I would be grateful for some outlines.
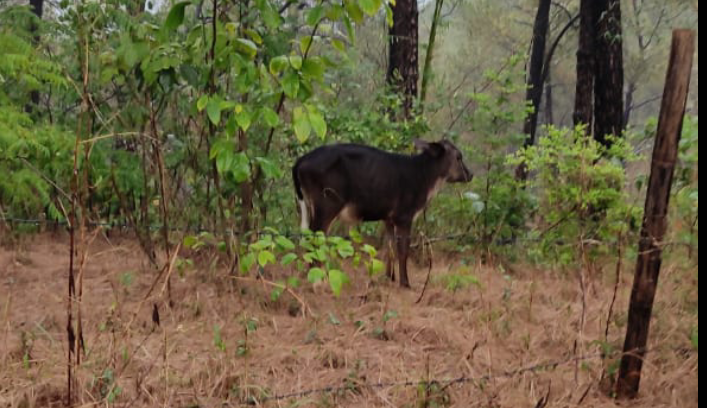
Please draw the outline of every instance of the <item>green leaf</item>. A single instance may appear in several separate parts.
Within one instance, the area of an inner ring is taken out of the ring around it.
[[[386,4],[385,8],[386,14],[386,22],[388,26],[388,27],[392,27],[394,23],[393,15],[393,11],[391,6],[387,4]]]
[[[187,64],[182,64],[179,69],[180,75],[186,80],[188,84],[197,89],[200,85],[200,74],[194,66]]]
[[[164,27],[167,31],[171,31],[175,30],[182,24],[184,20],[185,10],[186,7],[192,3],[188,1],[185,1],[174,4],[170,10],[167,17],[165,21]]]
[[[309,137],[311,130],[311,126],[308,117],[305,113],[303,107],[296,107],[293,111],[293,125],[296,137],[299,142],[302,143],[306,142]]]
[[[305,74],[311,77],[321,81],[323,77],[325,71],[325,67],[320,58],[316,57],[311,57],[303,62],[302,71]]]
[[[346,47],[343,41],[337,39],[333,39],[332,42],[333,47],[337,50],[342,53],[345,53],[346,51]]]
[[[226,151],[230,151],[231,146],[229,142],[225,139],[217,139],[212,146],[210,151],[209,158],[212,160],[221,155]]]
[[[327,248],[317,248],[315,252],[315,257],[318,261],[323,262],[325,262],[327,259]]]
[[[276,30],[280,26],[282,18],[278,12],[273,6],[271,2],[266,0],[257,0],[255,3],[260,12],[263,21],[268,29],[272,31]]]
[[[277,302],[281,296],[284,290],[283,288],[279,287],[274,287],[271,292],[271,299],[273,302]]]
[[[252,29],[245,29],[244,32],[252,41],[259,45],[263,45],[263,40],[259,33],[256,31]]]
[[[108,395],[106,399],[107,404],[111,404],[115,403],[115,400],[119,397],[122,392],[122,388],[118,386],[114,386],[116,387],[112,388]]]
[[[364,16],[361,8],[358,3],[352,0],[347,0],[349,1],[345,1],[345,7],[349,17],[357,24],[362,24]],[[350,25],[350,20],[347,24],[347,26]]]
[[[216,156],[216,164],[218,172],[221,174],[228,172],[232,168],[234,160],[234,156],[231,150],[224,150]]]
[[[263,14],[263,21],[265,22],[269,29],[274,30],[278,28],[280,26],[282,17],[276,12],[274,11],[270,11]]]
[[[247,180],[251,176],[250,162],[245,152],[239,152],[234,155],[234,160],[232,166],[232,172],[236,182],[241,183]]]
[[[375,257],[377,253],[377,250],[372,246],[368,244],[364,244],[361,250],[366,253],[371,257]]]
[[[256,57],[258,51],[257,46],[253,41],[246,39],[242,38],[238,38],[234,44],[236,51],[246,56],[252,60]]]
[[[350,241],[342,240],[341,242],[337,244],[337,253],[343,258],[348,258],[354,255],[354,250],[353,246]]]
[[[209,100],[209,96],[207,95],[202,95],[197,101],[197,110],[200,112],[202,112],[206,106]]]
[[[242,257],[241,256],[240,263],[240,269],[242,273],[247,273],[255,263],[255,254],[251,252],[249,252],[249,253]]]
[[[190,249],[195,246],[195,244],[199,241],[196,237],[191,235],[187,235],[183,240],[183,246],[186,248]]]
[[[300,70],[302,67],[302,57],[298,55],[293,55],[288,58],[292,67],[296,70]]]
[[[302,54],[302,55],[306,55],[308,51],[308,50],[311,46],[312,40],[312,36],[307,36],[300,39],[300,50]]]
[[[300,282],[299,278],[295,276],[292,276],[287,279],[287,286],[291,288],[296,288],[300,286]]]
[[[329,271],[329,280],[330,286],[335,296],[339,297],[344,284],[348,282],[348,278],[346,274],[339,270],[333,269]]]
[[[324,8],[321,4],[312,8],[307,12],[305,20],[306,20],[306,24],[313,27],[321,20],[324,14]]]
[[[263,250],[258,253],[258,263],[261,267],[265,267],[268,263],[273,264],[277,261],[273,253],[267,250]]]
[[[334,22],[338,21],[342,18],[344,10],[342,6],[339,4],[333,4],[327,9],[326,13],[326,17],[330,20]]]
[[[284,266],[288,266],[290,264],[299,257],[294,253],[289,253],[285,255],[284,255],[281,260],[281,264]]]
[[[247,110],[242,108],[238,109],[239,104],[235,110],[235,115],[236,121],[239,126],[244,132],[247,131],[251,124],[251,114]]]
[[[285,250],[293,250],[295,249],[295,245],[292,241],[287,238],[283,236],[278,236],[275,240],[275,241],[279,246]]]
[[[259,251],[267,248],[271,248],[273,243],[272,242],[271,238],[269,235],[265,235],[264,237],[254,243],[250,245],[250,249],[253,250]]]
[[[258,323],[257,319],[252,318],[248,318],[246,322],[246,329],[249,333],[254,332],[256,331],[258,327]],[[284,283],[280,281],[276,283],[283,285],[284,285]]]
[[[309,270],[307,277],[307,279],[310,283],[314,284],[322,281],[326,276],[325,272],[320,268],[316,267],[314,267]]]
[[[270,73],[274,76],[279,75],[289,64],[289,60],[286,56],[282,55],[274,58],[270,61],[269,67]]]
[[[278,179],[283,175],[278,165],[271,161],[265,158],[261,157],[257,157],[256,160],[259,164],[266,178],[273,179]]]
[[[348,15],[344,17],[344,21],[347,32],[347,34],[350,44],[354,45],[355,43],[356,37],[355,32],[351,18],[350,19]]]
[[[261,113],[264,119],[266,124],[270,127],[275,127],[279,125],[279,117],[275,111],[268,107],[264,107],[261,109]]]
[[[373,277],[374,276],[378,275],[384,271],[385,266],[383,262],[375,258],[371,260],[370,273]]]
[[[221,105],[220,101],[216,98],[210,98],[208,101],[206,106],[207,114],[210,120],[214,125],[218,125],[220,121],[221,117]]]
[[[299,77],[296,72],[290,71],[283,77],[282,84],[283,90],[286,96],[292,99],[296,98],[299,90],[300,84]]]
[[[358,0],[358,3],[363,11],[370,16],[374,16],[377,13],[381,6],[383,0]]]
[[[232,101],[221,101],[220,104],[220,108],[222,111],[225,110],[232,109],[236,107],[236,103]]]
[[[307,105],[309,124],[310,122],[312,128],[320,139],[324,139],[326,135],[327,130],[327,126],[323,116],[314,106]]]

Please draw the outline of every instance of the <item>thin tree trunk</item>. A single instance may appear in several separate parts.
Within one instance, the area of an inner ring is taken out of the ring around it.
[[[595,63],[595,42],[597,19],[598,21],[595,4],[595,0],[581,0],[580,5],[580,26],[579,39],[576,68],[577,72],[575,102],[573,119],[574,125],[585,124],[587,133],[591,133],[592,128],[593,110],[593,98]]]
[[[40,98],[40,94],[38,90],[34,90],[30,92],[30,103],[25,105],[25,113],[31,113],[39,106]],[[43,10],[44,0],[29,0],[30,6],[32,11],[39,20],[41,20],[43,15]],[[40,43],[41,38],[39,32],[39,26],[33,21],[30,26],[30,31],[33,35],[33,44],[36,48]]]
[[[249,179],[241,183],[240,187],[241,207],[241,223],[239,231],[240,235],[243,236],[251,229],[251,217],[253,209],[253,185]],[[238,130],[238,152],[247,152],[248,138],[245,132],[241,129]]]
[[[630,82],[627,89],[625,97],[625,104],[623,118],[623,127],[625,128],[628,124],[633,108],[633,101],[635,92],[637,88],[636,84],[634,82]]]
[[[545,99],[544,122],[546,125],[550,125],[554,124],[553,98],[553,92],[552,94],[553,87],[551,77],[551,70],[550,66],[545,66],[546,73],[545,84]]]
[[[402,95],[404,116],[407,120],[412,117],[414,100],[417,96],[417,84],[419,76],[418,59],[418,9],[416,0],[398,0],[393,7],[393,24],[389,32],[389,62],[385,81],[397,92]]]
[[[435,0],[435,8],[432,21],[432,24],[429,36],[428,44],[423,71],[420,96],[420,100],[421,108],[424,109],[424,105],[426,98],[428,85],[431,79],[432,71],[432,64],[434,49],[436,41],[437,29],[439,24],[441,11],[443,6],[444,0]]]
[[[629,310],[627,331],[617,384],[617,394],[619,398],[635,398],[639,390],[642,366],[647,353],[647,344],[653,307],[661,265],[662,243],[667,227],[667,217],[670,194],[688,93],[694,52],[695,34],[693,30],[674,30],[673,40],[652,161],[641,234],[635,275]]]
[[[601,12],[596,39],[596,73],[594,87],[595,108],[594,139],[606,146],[610,145],[607,135],[621,136],[624,122],[623,87],[624,83],[623,54],[620,0],[599,0],[595,3],[600,7]]]
[[[545,57],[546,40],[549,26],[549,17],[551,4],[551,0],[539,0],[538,8],[534,24],[531,53],[527,77],[526,102],[532,106],[532,111],[528,113],[525,119],[523,131],[526,136],[524,143],[524,147],[528,147],[534,145],[537,126],[538,113],[541,102],[543,90],[543,68]],[[517,169],[516,174],[516,178],[520,180],[527,180],[527,167],[522,164]]]

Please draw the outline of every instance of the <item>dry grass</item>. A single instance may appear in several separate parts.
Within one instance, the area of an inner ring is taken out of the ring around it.
[[[157,272],[149,269],[136,244],[128,240],[109,242],[100,239],[92,245],[84,280],[84,318],[86,353],[77,375],[80,406],[111,406],[104,397],[115,383],[121,391],[112,404],[123,407],[240,407],[266,396],[331,386],[344,386],[346,390],[255,404],[268,407],[423,407],[419,386],[396,386],[368,388],[361,384],[449,379],[462,376],[480,378],[539,363],[573,358],[576,341],[578,354],[597,354],[614,285],[607,267],[606,279],[598,278],[588,298],[584,329],[580,331],[581,299],[578,282],[570,275],[519,269],[508,276],[498,270],[480,266],[472,269],[483,285],[451,293],[434,280],[420,305],[414,304],[418,291],[406,291],[384,281],[370,282],[363,272],[350,272],[353,282],[337,300],[324,287],[304,288],[296,292],[315,315],[302,318],[300,302],[286,293],[276,303],[270,300],[270,289],[264,283],[229,280],[224,270],[210,270],[208,266],[173,272],[173,309],[169,309],[159,291],[136,311]],[[690,345],[689,334],[698,321],[696,271],[667,264],[662,274],[640,400],[619,404],[607,397],[601,379],[605,361],[594,359],[514,376],[452,385],[430,398],[428,407],[534,407],[550,390],[548,407],[698,407],[698,354]],[[0,407],[18,408],[63,406],[66,378],[65,300],[68,250],[66,240],[48,236],[33,237],[18,249],[0,251]],[[632,265],[628,265],[621,283],[609,343],[620,348],[625,323]],[[433,277],[460,267],[452,260],[437,260]],[[412,267],[412,287],[421,289],[427,270]],[[152,304],[158,304],[162,326],[153,329]],[[248,322],[254,322],[255,330],[247,331]],[[137,317],[130,327],[126,327],[137,311]],[[111,371],[115,381],[104,374]]]

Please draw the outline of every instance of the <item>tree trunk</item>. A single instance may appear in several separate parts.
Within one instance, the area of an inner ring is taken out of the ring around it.
[[[417,84],[419,76],[418,61],[418,12],[416,0],[398,0],[393,7],[393,24],[389,32],[389,61],[386,79],[387,83],[397,92],[401,94],[403,101],[404,115],[406,119],[412,118],[414,101],[417,96]]]
[[[251,230],[251,217],[253,209],[253,185],[249,178],[241,183],[240,187],[241,209],[241,220],[239,232],[242,237]],[[238,152],[246,152],[248,145],[248,138],[246,132],[239,128],[238,133]]]
[[[637,86],[634,82],[630,82],[626,91],[625,100],[625,104],[623,118],[623,127],[625,128],[628,124],[633,108],[633,103],[634,96]]]
[[[544,122],[546,125],[550,125],[554,124],[553,98],[553,94],[552,92],[553,88],[552,84],[550,66],[545,67],[546,72],[545,85],[545,99]]]
[[[629,310],[627,331],[617,384],[617,394],[619,398],[634,398],[638,395],[642,367],[647,351],[646,347],[648,338],[653,305],[661,266],[662,243],[667,227],[667,217],[670,193],[687,99],[694,51],[695,33],[691,30],[674,30],[673,40],[652,161],[641,234],[635,275]]]
[[[534,24],[531,53],[528,70],[527,79],[526,102],[532,106],[532,111],[528,113],[525,119],[523,132],[526,136],[524,143],[524,147],[534,146],[538,114],[542,97],[544,80],[543,69],[545,57],[546,40],[548,31],[551,0],[539,0],[538,8]],[[527,170],[526,166],[522,164],[516,169],[516,178],[520,180],[527,180]]]
[[[534,144],[537,125],[537,121],[543,90],[543,65],[545,57],[546,39],[548,31],[551,0],[539,0],[539,5],[535,20],[533,32],[532,46],[527,79],[526,102],[530,103],[533,109],[525,118],[524,127],[524,133],[526,134],[525,145],[526,147]]]
[[[436,40],[437,29],[439,24],[441,11],[444,0],[435,0],[435,8],[433,16],[431,29],[430,32],[424,66],[421,86],[420,99],[421,108],[424,108],[424,104],[427,94],[427,90],[432,72],[432,64],[434,48]]]
[[[595,0],[581,0],[580,7],[580,29],[576,68],[577,72],[575,102],[573,119],[574,125],[585,124],[587,133],[591,133],[592,128],[593,110],[593,98],[595,63],[595,40],[598,16],[596,9]]]
[[[624,76],[623,65],[623,48],[621,20],[620,0],[599,0],[595,3],[600,7],[600,16],[596,40],[596,65],[594,89],[595,105],[594,139],[606,146],[610,145],[607,135],[621,136],[623,129],[624,118],[623,95]]]
[[[37,90],[30,91],[30,103],[25,105],[25,113],[31,113],[39,106],[40,94]],[[30,0],[29,3],[32,11],[36,16],[38,20],[41,20],[43,15],[43,10],[44,0]],[[40,42],[39,26],[34,21],[30,23],[29,31],[33,34],[33,44],[36,48]]]

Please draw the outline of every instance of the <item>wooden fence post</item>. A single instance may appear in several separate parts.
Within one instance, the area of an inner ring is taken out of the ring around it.
[[[630,301],[627,331],[617,384],[617,397],[622,398],[634,398],[638,395],[643,360],[645,356],[653,305],[656,292],[662,258],[662,243],[667,227],[667,214],[671,188],[688,93],[694,51],[695,33],[691,30],[674,30],[670,57],[652,160],[644,214],[639,244],[639,250],[633,287]]]

